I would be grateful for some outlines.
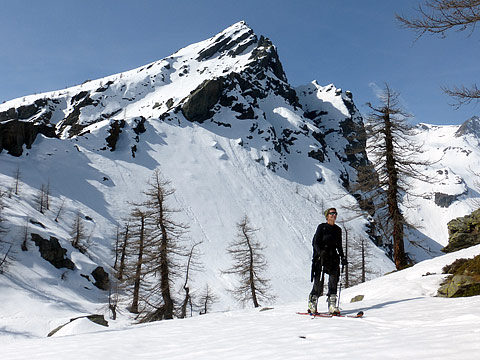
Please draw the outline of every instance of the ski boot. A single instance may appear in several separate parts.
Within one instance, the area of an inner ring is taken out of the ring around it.
[[[337,296],[334,294],[330,294],[332,295],[329,295],[327,300],[328,302],[328,310],[330,314],[335,315],[340,315],[340,311],[338,307],[337,306]]]
[[[317,313],[317,301],[318,299],[316,295],[311,294],[309,295],[308,308],[308,313],[313,314]]]

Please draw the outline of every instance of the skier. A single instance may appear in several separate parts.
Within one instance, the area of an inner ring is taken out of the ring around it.
[[[340,275],[340,262],[344,267],[347,263],[342,246],[342,235],[341,228],[335,224],[337,216],[337,212],[335,208],[329,208],[324,213],[326,219],[326,223],[319,224],[312,242],[313,248],[313,252],[311,278],[313,282],[313,287],[309,296],[308,307],[308,313],[317,313],[317,298],[323,295],[323,285],[325,273],[329,274],[327,299],[328,303],[328,311],[332,314],[339,314],[339,309],[337,305],[337,286]]]

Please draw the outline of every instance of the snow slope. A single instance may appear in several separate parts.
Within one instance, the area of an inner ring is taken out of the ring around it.
[[[341,307],[346,314],[362,310],[366,313],[362,319],[340,318],[314,318],[295,314],[299,310],[304,312],[305,301],[279,305],[269,310],[261,311],[255,309],[221,312],[180,320],[174,320],[135,326],[112,323],[109,329],[82,320],[50,338],[42,338],[14,340],[10,337],[8,343],[2,343],[2,358],[11,360],[22,359],[47,359],[73,355],[76,360],[112,358],[119,359],[147,359],[160,357],[170,359],[254,359],[266,357],[277,359],[311,359],[322,357],[341,359],[449,359],[453,358],[476,359],[480,350],[478,339],[480,331],[480,296],[450,299],[432,297],[442,279],[441,268],[461,257],[472,257],[480,253],[480,245],[423,262],[409,269],[381,277],[358,286],[343,290],[341,294]],[[349,303],[350,299],[357,295],[364,295],[364,301]]]
[[[324,89],[315,84],[310,85],[311,93],[302,95],[302,100],[310,109],[328,113],[328,120],[305,118],[299,104],[287,97],[295,93],[287,83],[273,45],[262,37],[258,38],[245,23],[239,22],[210,39],[186,47],[169,57],[131,71],[92,81],[65,90],[29,96],[0,105],[2,116],[10,117],[8,108],[24,114],[23,105],[47,102],[45,107],[34,107],[30,117],[22,121],[54,127],[59,137],[51,138],[39,134],[31,148],[24,147],[20,158],[0,153],[0,178],[2,189],[10,193],[18,169],[21,174],[21,191],[5,198],[8,239],[15,242],[18,261],[12,262],[9,272],[14,283],[36,283],[35,291],[50,294],[49,284],[42,280],[46,272],[34,272],[27,264],[34,263],[47,268],[29,237],[32,232],[46,238],[54,235],[78,268],[72,271],[52,270],[52,278],[61,277],[60,284],[79,287],[79,293],[87,287],[94,298],[106,298],[106,294],[95,289],[86,277],[98,265],[112,273],[112,245],[117,226],[124,224],[133,203],[143,200],[142,193],[155,169],[159,169],[176,190],[170,205],[180,210],[176,220],[190,225],[185,245],[200,241],[204,271],[193,275],[191,288],[194,295],[207,285],[220,297],[215,309],[224,310],[240,307],[227,292],[237,284],[233,275],[222,275],[221,271],[232,266],[225,250],[236,235],[236,224],[247,214],[259,240],[266,248],[265,253],[269,266],[266,276],[272,279],[272,292],[280,303],[296,300],[300,293],[308,294],[312,236],[318,223],[324,221],[323,212],[326,206],[341,206],[355,200],[343,188],[341,176],[354,176],[353,168],[343,161],[346,141],[339,126],[351,116],[345,109],[335,110],[335,105],[350,103],[352,113],[359,115],[350,99],[332,85]],[[225,92],[223,101],[233,101],[231,106],[214,106],[212,118],[202,121],[189,121],[183,116],[184,106],[192,92],[201,90],[205,82],[221,79]],[[71,225],[77,213],[82,215],[91,240],[88,256],[80,253],[69,244]],[[368,276],[372,278],[392,269],[393,265],[379,249],[373,249],[371,254],[372,270]],[[366,237],[365,218],[354,218],[354,211],[344,210],[338,221],[349,221],[344,225],[353,233]],[[37,200],[39,188],[48,184],[51,194],[51,208],[43,214],[38,211]],[[124,121],[125,125],[115,145],[115,151],[109,151],[106,140],[112,125]],[[310,151],[325,152],[324,164],[308,155]],[[26,231],[29,252],[22,252],[19,247]],[[235,106],[253,111],[253,116],[233,110]],[[323,146],[313,135],[321,136],[325,131],[327,138]],[[143,118],[145,131],[135,132]],[[84,312],[91,311],[98,303],[94,300]],[[59,222],[53,221],[61,208]],[[46,305],[55,298],[45,297]]]
[[[419,124],[414,139],[419,144],[423,144],[423,153],[419,154],[419,158],[428,159],[433,163],[429,166],[420,170],[423,174],[431,178],[431,182],[412,181],[413,192],[419,196],[405,199],[403,210],[410,222],[418,228],[419,232],[413,235],[414,241],[409,243],[406,250],[413,254],[417,254],[418,261],[428,258],[429,253],[435,256],[440,248],[448,245],[448,230],[446,225],[450,220],[467,215],[477,209],[479,200],[478,175],[480,171],[480,150],[478,138],[471,134],[458,136],[459,126],[440,126],[425,124]],[[469,123],[473,119],[469,119],[465,124]],[[442,203],[442,197],[447,201]]]

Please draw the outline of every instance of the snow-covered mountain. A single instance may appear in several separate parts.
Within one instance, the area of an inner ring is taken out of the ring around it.
[[[325,208],[333,206],[340,210],[338,220],[354,243],[367,238],[368,219],[356,216],[356,209],[347,209],[356,199],[348,193],[349,184],[356,179],[356,168],[366,162],[365,144],[358,140],[363,131],[363,120],[353,101],[353,95],[332,85],[320,86],[316,81],[295,89],[289,84],[275,47],[268,38],[259,37],[242,21],[211,38],[184,48],[166,58],[130,71],[91,81],[67,89],[15,99],[0,105],[0,188],[9,196],[4,196],[5,244],[13,243],[14,257],[7,271],[0,277],[1,299],[9,331],[25,333],[25,322],[40,324],[31,336],[42,336],[59,323],[51,317],[66,318],[79,313],[106,312],[107,293],[93,286],[92,272],[98,265],[111,272],[113,261],[112,249],[117,226],[123,224],[133,203],[143,199],[143,192],[155,169],[159,169],[176,190],[170,205],[180,210],[177,220],[190,225],[185,241],[201,242],[203,271],[193,274],[191,289],[195,295],[208,285],[219,298],[214,310],[224,310],[238,307],[227,291],[234,286],[236,278],[219,272],[232,266],[225,247],[236,237],[236,225],[247,213],[259,241],[264,245],[273,292],[278,303],[305,300],[310,289],[311,238]],[[416,261],[437,255],[447,241],[447,221],[469,213],[474,207],[468,200],[477,197],[473,176],[467,168],[479,169],[478,145],[470,133],[459,133],[458,126],[444,127],[421,125],[417,137],[425,143],[426,156],[439,161],[425,171],[433,173],[440,180],[433,185],[415,184],[424,197],[413,201],[415,207],[405,208],[407,215],[426,227],[411,234],[407,250]],[[30,234],[57,239],[75,265],[73,270],[57,269],[43,259]],[[89,251],[84,254],[71,247],[69,234],[77,213],[82,215],[90,240]],[[395,267],[381,250],[371,245],[369,259],[370,279],[391,270]],[[23,312],[20,318],[11,316],[18,305],[9,301],[11,292],[26,294],[30,311]],[[39,190],[43,187],[50,191],[50,208],[41,213],[38,207]],[[18,195],[13,189],[18,177],[20,181]],[[29,250],[21,251],[22,242]]]
[[[416,246],[422,253],[425,247],[435,252],[437,248],[445,246],[448,242],[448,232],[444,227],[450,220],[469,214],[478,208],[479,186],[480,154],[478,124],[478,117],[473,117],[460,126],[442,126],[423,124],[417,125],[417,132],[415,139],[418,144],[423,144],[423,152],[420,156],[433,162],[431,166],[423,169],[424,174],[434,180],[430,183],[424,183],[417,181],[412,181],[412,187],[419,197],[406,199],[404,206],[404,212],[422,235],[410,242],[410,252],[414,254]],[[422,260],[422,256],[416,260]]]

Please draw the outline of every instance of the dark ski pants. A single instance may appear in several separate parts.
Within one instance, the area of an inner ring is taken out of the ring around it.
[[[328,289],[327,296],[333,294],[337,294],[337,287],[340,275],[340,270],[338,266],[335,271],[328,275]],[[323,283],[321,280],[321,275],[322,275],[320,271],[315,273],[313,287],[310,295],[315,295],[317,298],[323,295]]]

